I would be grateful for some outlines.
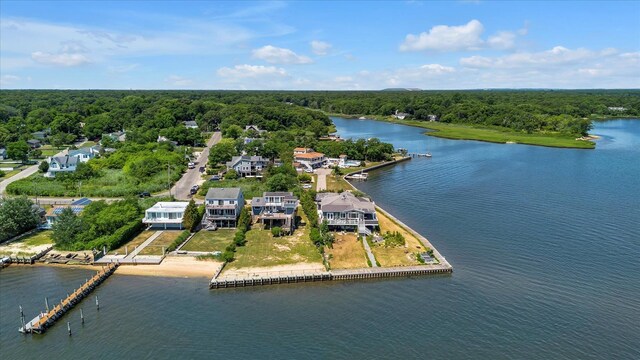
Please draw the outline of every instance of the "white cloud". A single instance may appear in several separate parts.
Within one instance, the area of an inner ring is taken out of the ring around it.
[[[277,64],[307,64],[313,62],[309,57],[296,54],[296,53],[289,49],[284,48],[280,48],[270,45],[268,45],[263,47],[252,51],[252,57],[263,60],[270,63]]]
[[[515,48],[517,37],[527,35],[529,23],[525,23],[524,27],[516,31],[500,31],[488,37],[485,41],[482,37],[485,28],[479,20],[471,20],[466,24],[458,26],[454,26],[440,25],[432,27],[428,32],[423,32],[417,35],[412,34],[408,34],[403,42],[400,46],[400,51],[423,51],[427,50],[436,51],[470,51],[488,48],[503,50]]]
[[[526,52],[510,54],[505,56],[497,57],[471,56],[472,57],[461,58],[460,63],[461,65],[472,68],[510,68],[533,67],[544,67],[583,62],[583,61],[596,58],[604,58],[615,55],[616,51],[612,49],[606,49],[600,52],[596,52],[583,48],[572,50],[561,46],[557,46],[549,50],[540,52]]]
[[[314,40],[310,43],[312,50],[313,53],[317,55],[327,55],[328,51],[332,48],[331,44],[327,42]]]
[[[487,41],[488,46],[492,48],[499,49],[510,49],[514,47],[516,38],[516,34],[512,32],[508,31],[501,31],[494,35],[489,37]]]
[[[107,67],[108,72],[115,74],[120,74],[129,72],[139,67],[139,64],[135,63],[134,64],[118,65],[111,65]]]
[[[186,87],[190,86],[194,84],[193,80],[181,76],[175,75],[171,75],[165,79],[165,83],[167,83],[175,87]]]
[[[83,65],[91,62],[89,58],[82,54],[76,53],[56,53],[56,54],[45,52],[40,51],[36,51],[31,54],[31,58],[36,62],[47,65],[70,67]]]
[[[421,71],[432,74],[442,74],[455,72],[455,70],[453,67],[445,66],[438,64],[428,64],[420,66]]]
[[[6,75],[2,75],[0,78],[0,84],[1,86],[5,86],[12,85],[19,81],[21,78],[17,76],[8,74]]]
[[[400,46],[400,51],[421,51],[425,50],[446,51],[469,50],[479,49],[483,43],[481,36],[484,30],[483,25],[477,20],[470,20],[467,24],[459,26],[453,26],[441,25],[435,26],[427,32],[423,32],[417,35],[412,34],[408,34],[403,42]]]
[[[223,67],[217,70],[217,74],[221,77],[234,79],[251,78],[270,76],[271,77],[280,77],[287,76],[287,72],[282,68],[279,68],[274,66],[252,65],[244,64],[242,65],[237,65],[232,68],[227,67]]]

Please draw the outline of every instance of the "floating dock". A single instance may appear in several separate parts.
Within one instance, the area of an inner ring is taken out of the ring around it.
[[[118,263],[111,263],[96,273],[92,278],[88,280],[78,289],[51,309],[47,309],[47,313],[41,313],[29,322],[23,325],[19,330],[22,333],[34,333],[41,334],[45,332],[47,328],[51,326],[61,317],[95,289],[99,285],[106,279],[113,274],[119,265]]]

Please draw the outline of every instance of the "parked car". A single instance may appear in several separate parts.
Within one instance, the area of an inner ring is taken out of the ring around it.
[[[194,162],[189,162],[188,164],[188,168],[190,169],[194,169],[196,165]]]
[[[202,165],[199,169],[200,173],[204,173],[205,171],[205,167],[203,166]]]
[[[149,192],[145,191],[143,193],[142,191],[139,195],[140,198],[149,197],[152,195]]]
[[[198,191],[200,187],[198,186],[200,185],[195,185],[191,187],[190,192],[191,195],[195,195]]]
[[[311,189],[312,187],[312,185],[310,184],[304,184],[303,183],[302,188],[307,189]]]
[[[219,181],[221,180],[221,176],[217,175],[213,175],[209,180],[210,181]]]

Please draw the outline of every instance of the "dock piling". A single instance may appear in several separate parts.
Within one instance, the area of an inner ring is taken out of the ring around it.
[[[48,299],[49,298],[45,297],[45,303],[46,311],[49,312],[49,308]]]
[[[81,323],[84,324],[84,320],[83,311],[81,307],[80,311]]]
[[[96,306],[96,308],[99,312],[99,302],[98,297],[96,294],[95,300]]]
[[[70,337],[72,334],[70,324],[70,322],[67,322],[68,334]]]

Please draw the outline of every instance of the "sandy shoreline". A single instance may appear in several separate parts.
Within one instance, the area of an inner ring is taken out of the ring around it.
[[[177,257],[167,256],[160,265],[122,265],[116,270],[115,275],[128,275],[145,276],[168,277],[195,278],[204,278],[211,279],[223,262],[205,260],[201,261],[197,260],[193,257]],[[32,266],[41,266],[71,269],[83,269],[97,271],[103,267],[96,265],[78,265],[56,264],[47,264],[37,263]]]

